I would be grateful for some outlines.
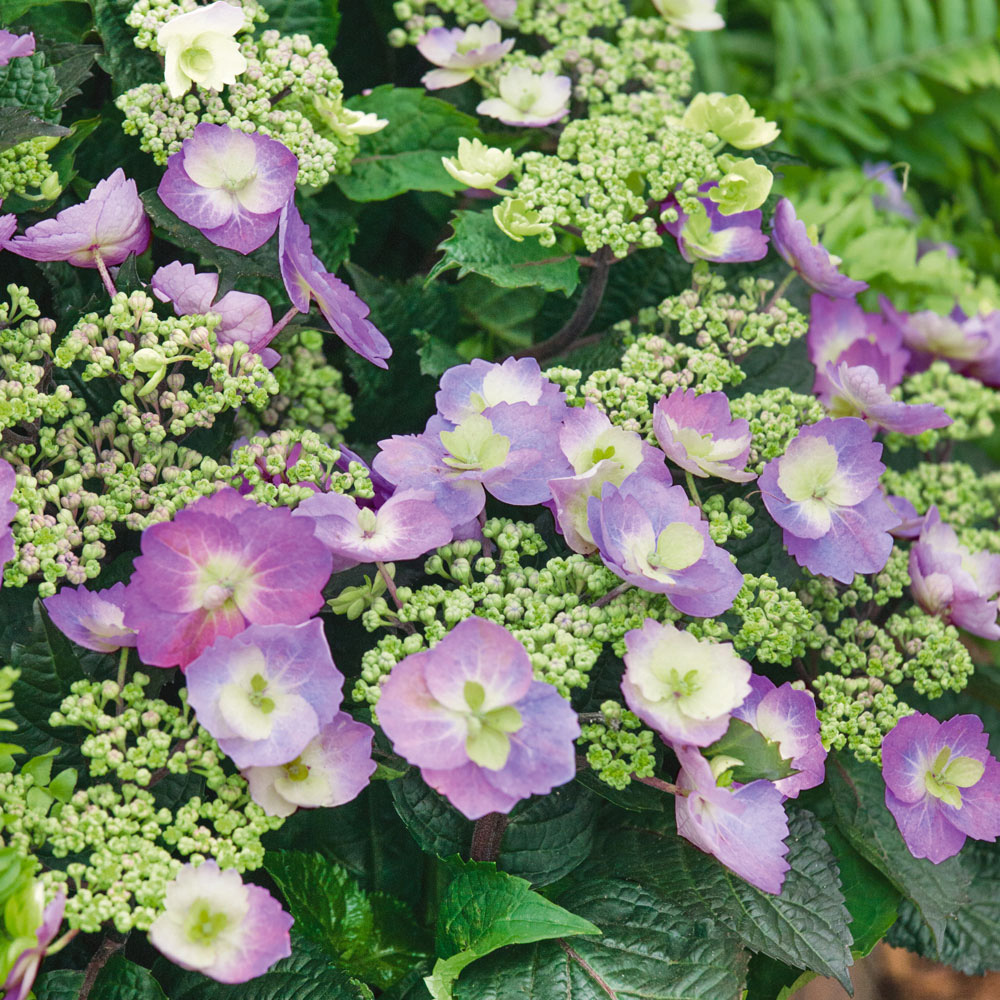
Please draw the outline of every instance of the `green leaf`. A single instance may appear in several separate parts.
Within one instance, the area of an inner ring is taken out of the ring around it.
[[[0,25],[9,25],[21,18],[26,12],[34,8],[51,6],[65,1],[63,0],[0,0]],[[79,0],[79,2],[86,2],[86,0]]]
[[[320,945],[331,961],[340,968],[380,989],[386,989],[401,979],[415,965],[430,956],[430,937],[418,927],[405,905],[391,897],[378,893],[370,895],[362,891],[344,869],[318,854],[282,851],[267,853],[264,866],[282,889],[298,932]]]
[[[147,82],[163,81],[163,69],[155,55],[149,49],[138,49],[133,42],[135,34],[124,22],[133,5],[131,0],[89,0],[94,17],[94,26],[102,41],[103,51],[97,58],[98,65],[112,78],[113,91],[116,95]]]
[[[617,1000],[739,1000],[746,966],[746,954],[725,930],[709,920],[693,921],[684,909],[647,888],[623,880],[603,878],[572,888],[554,897],[559,904],[602,928],[601,938],[579,937],[570,942],[560,940],[501,950],[466,970],[456,988],[457,1000]]]
[[[476,960],[504,946],[578,935],[600,935],[600,930],[590,922],[532,891],[527,881],[497,871],[493,863],[460,862],[456,859],[457,874],[443,894],[438,915],[437,948],[439,954],[449,956],[438,960],[430,977],[425,980],[435,1000],[451,1000],[453,984],[463,969]]]
[[[726,545],[727,549],[736,559],[741,572],[761,576],[766,574],[775,577],[780,586],[794,588],[803,574],[791,556],[785,551],[782,528],[770,516],[758,496],[747,500],[754,512],[749,516],[752,532],[744,538],[730,538]]]
[[[54,70],[49,64],[44,52],[38,51],[32,54],[10,60],[6,66],[0,67],[0,106],[21,107],[47,121],[58,122],[61,92]]]
[[[36,1000],[78,1000],[79,993],[83,982],[84,973],[72,970],[56,970],[48,971],[43,970],[34,986]]]
[[[70,43],[62,43],[49,46],[45,50],[46,57],[54,73],[56,83],[59,89],[59,107],[63,106],[74,97],[82,93],[81,85],[91,77],[91,68],[100,50],[99,46]]]
[[[120,954],[115,954],[109,959],[96,980],[89,996],[91,1000],[157,1000],[168,1000],[159,984],[147,969],[127,960]]]
[[[41,136],[61,137],[69,134],[69,129],[62,126],[46,122],[26,109],[18,107],[0,107],[0,151],[5,150],[29,139]]]
[[[341,16],[339,12],[339,0],[262,0],[262,5],[268,13],[267,30],[278,30],[282,35],[307,34],[314,44],[322,44],[332,51],[336,43]]]
[[[720,755],[735,758],[743,763],[730,767],[734,781],[745,784],[756,779],[775,781],[788,777],[798,772],[793,768],[791,758],[782,758],[779,744],[766,738],[748,723],[734,717],[730,722],[727,732],[718,740],[705,749],[704,754],[709,759]]]
[[[388,119],[388,125],[379,132],[361,137],[359,153],[352,163],[351,174],[335,176],[335,181],[346,196],[359,202],[382,201],[413,190],[452,194],[464,187],[449,175],[441,164],[442,156],[455,154],[459,137],[484,138],[476,119],[459,111],[450,103],[426,95],[422,89],[397,87],[387,84],[375,88],[369,95],[353,97],[345,103],[349,108]]]
[[[827,769],[827,783],[841,831],[856,850],[887,877],[917,908],[935,941],[940,945],[948,922],[969,899],[970,876],[956,856],[938,864],[913,857],[907,848],[892,816],[884,805],[884,785],[878,768],[872,764],[861,764],[849,753],[830,754]]]
[[[429,280],[453,268],[459,268],[459,278],[469,273],[481,274],[505,289],[539,285],[546,291],[560,291],[569,296],[579,283],[579,267],[574,256],[562,252],[559,247],[545,248],[534,237],[518,242],[501,233],[489,211],[458,211],[452,217],[453,235],[441,243],[438,248],[444,252],[442,259],[435,264],[428,276]]]

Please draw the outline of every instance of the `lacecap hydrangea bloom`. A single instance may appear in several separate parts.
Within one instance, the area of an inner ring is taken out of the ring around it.
[[[125,624],[138,633],[138,653],[145,664],[159,666],[187,665],[220,636],[234,636],[251,624],[299,624],[314,615],[323,605],[322,589],[331,574],[331,557],[325,546],[311,534],[308,524],[293,518],[289,510],[258,505],[228,487],[179,511],[172,521],[153,525],[142,534],[141,553],[126,592]]]
[[[461,622],[432,649],[409,655],[395,666],[384,685],[377,707],[378,721],[400,755],[420,768],[423,779],[470,819],[477,819],[491,812],[508,812],[517,802],[534,794],[545,794],[575,777],[575,741],[580,731],[576,713],[550,684],[534,680],[532,664],[524,646],[500,625],[473,616]]]
[[[429,91],[455,86],[472,79],[476,71],[499,62],[514,46],[514,39],[502,40],[500,27],[495,21],[487,21],[481,25],[473,24],[464,29],[458,28],[448,29],[441,27],[431,29],[417,43],[417,48],[424,57],[439,68],[429,71],[420,80]]]
[[[440,387],[435,397],[438,412],[444,418],[457,424],[467,417],[479,413],[497,404],[522,402],[546,407],[557,420],[569,415],[561,388],[542,374],[539,364],[534,358],[509,358],[497,365],[479,359],[474,359],[471,363],[452,367],[441,376]]]
[[[165,80],[170,96],[175,99],[187,93],[193,85],[217,91],[227,84],[232,84],[247,68],[247,61],[234,37],[244,26],[244,12],[242,8],[219,0],[212,4],[182,13],[163,24],[157,35],[157,42],[164,54]]]
[[[713,643],[699,639],[669,623],[646,619],[642,627],[625,632],[625,672],[621,686],[628,708],[670,743],[707,746],[725,735],[731,715],[751,692],[751,666],[735,654],[732,643]]]
[[[914,713],[901,719],[885,737],[882,746],[882,771],[886,786],[885,800],[910,851],[914,856],[938,863],[958,853],[968,837],[993,842],[1000,836],[1000,764],[988,751],[988,736],[983,730],[983,723],[976,715],[960,715],[942,723],[928,714]]]
[[[185,864],[165,889],[165,909],[148,929],[149,940],[165,957],[182,968],[195,971],[223,983],[242,983],[261,975],[277,961],[291,954],[290,931],[293,921],[266,889],[244,882],[234,869],[221,870],[213,859],[198,864]]]
[[[764,503],[774,520],[782,527],[785,547],[799,564],[815,574],[829,576],[845,584],[852,582],[856,573],[876,573],[884,567],[894,544],[890,532],[900,521],[878,484],[885,467],[880,460],[882,445],[873,442],[871,429],[860,418],[826,419],[800,429],[781,457],[768,462],[758,479]]]
[[[539,127],[551,124],[565,117],[569,112],[569,103],[572,91],[571,77],[557,75],[550,71],[535,73],[523,66],[514,66],[504,72],[498,82],[499,96],[486,99],[479,103],[476,109],[479,114],[496,118],[505,124],[513,126]]]
[[[113,652],[125,647],[136,647],[137,637],[135,631],[124,625],[124,611],[126,588],[124,583],[120,582],[105,590],[91,591],[82,586],[61,588],[56,594],[44,599],[43,603],[49,616],[62,633],[77,644],[99,652]]]

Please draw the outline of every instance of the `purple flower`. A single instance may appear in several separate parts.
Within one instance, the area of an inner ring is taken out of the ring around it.
[[[313,298],[336,335],[342,339],[349,348],[379,367],[386,368],[392,349],[388,341],[368,319],[369,308],[350,287],[328,272],[313,252],[309,228],[303,221],[293,201],[289,200],[281,212],[279,231],[279,264],[284,285],[293,304],[300,312],[308,313]]]
[[[522,402],[546,407],[560,420],[571,412],[567,407],[561,388],[543,375],[535,358],[509,358],[498,365],[476,358],[469,364],[452,367],[442,375],[435,399],[439,414],[447,420],[457,424],[467,417],[501,403],[512,404]]]
[[[924,609],[976,635],[989,639],[1000,639],[1000,626],[997,622],[998,605],[997,596],[1000,591],[1000,555],[983,551],[974,554],[960,543],[954,529],[941,521],[938,509],[932,505],[924,518],[918,541],[910,548],[909,569],[913,596]]]
[[[784,842],[788,829],[782,794],[771,782],[761,779],[742,786],[719,787],[709,764],[693,746],[681,746],[674,749],[682,766],[675,783],[688,794],[675,796],[675,813],[678,833],[703,851],[712,855],[750,884],[764,891],[778,895],[790,866],[786,859],[788,849]]]
[[[417,49],[430,62],[441,68],[429,71],[420,80],[428,90],[452,87],[472,79],[476,70],[498,62],[514,47],[514,39],[501,40],[501,29],[494,21],[490,20],[481,25],[471,24],[465,29],[458,28],[448,29],[441,27],[431,29],[417,43]]]
[[[246,254],[263,245],[275,231],[282,209],[293,196],[298,167],[297,157],[282,143],[259,133],[245,133],[225,125],[201,123],[168,160],[167,169],[159,184],[158,193],[164,204],[181,219],[197,228],[214,244]]]
[[[18,505],[11,500],[16,486],[16,473],[13,466],[5,460],[0,459],[0,568],[14,557],[15,549],[13,534],[10,524],[18,512]]]
[[[17,219],[15,215],[9,213],[0,216],[0,250],[4,249],[8,241],[15,231],[17,227]],[[0,199],[0,206],[2,206],[2,199]]]
[[[421,769],[422,777],[467,817],[475,820],[491,812],[508,812],[518,801],[571,781],[575,774],[575,740],[580,731],[576,713],[551,685],[534,680],[532,664],[525,648],[504,627],[474,616],[463,621],[431,649],[412,654],[396,665],[384,685],[377,707],[378,721],[398,753]]]
[[[904,497],[896,495],[887,495],[887,501],[900,519],[900,525],[890,530],[895,538],[910,539],[919,537],[924,523],[924,516],[919,514],[911,501]]]
[[[123,170],[119,168],[93,188],[85,202],[63,209],[55,218],[41,221],[5,244],[7,249],[21,256],[38,261],[65,261],[77,267],[99,268],[98,259],[105,267],[120,264],[131,254],[141,254],[150,242],[150,226],[133,180],[126,180]]]
[[[732,644],[703,641],[669,623],[646,619],[642,627],[625,632],[625,672],[621,686],[628,708],[669,742],[707,746],[725,735],[732,713],[750,693],[751,666],[735,654]]]
[[[751,692],[739,707],[733,710],[733,716],[746,722],[769,741],[778,742],[781,756],[790,760],[797,773],[773,783],[785,797],[794,798],[803,790],[817,786],[824,781],[827,752],[820,738],[820,728],[814,698],[807,692],[793,688],[788,681],[778,686],[764,676],[754,675],[750,679]]]
[[[33,33],[29,32],[23,35],[16,35],[4,29],[0,29],[0,68],[5,67],[12,59],[32,55],[35,51],[35,39]]]
[[[331,574],[331,556],[323,544],[286,509],[258,505],[228,487],[179,511],[172,521],[155,524],[142,532],[142,554],[135,562],[135,570],[126,591],[125,624],[138,632],[138,653],[145,664],[159,666],[187,665],[220,636],[235,636],[250,624],[295,625],[307,620],[323,606],[322,589]]]
[[[165,957],[182,968],[199,972],[222,983],[241,983],[262,975],[278,960],[291,954],[289,931],[293,921],[266,889],[243,882],[235,869],[220,870],[215,860],[207,860],[198,865],[186,864],[165,888],[165,908],[148,929],[149,940]]]
[[[801,429],[781,457],[768,462],[759,479],[763,500],[771,516],[783,529],[784,546],[799,564],[815,574],[826,575],[848,585],[857,573],[878,572],[885,566],[894,542],[889,532],[900,521],[877,484],[886,467],[881,462],[882,445],[873,442],[871,429],[858,418],[825,419]]]
[[[449,519],[436,507],[434,493],[418,490],[400,490],[376,510],[360,506],[354,498],[337,493],[318,493],[299,504],[293,515],[310,518],[316,536],[333,554],[333,571],[338,572],[365,563],[413,559],[453,540],[453,527]]]
[[[869,287],[866,282],[852,280],[838,271],[839,258],[833,257],[808,231],[805,223],[798,219],[791,203],[787,198],[782,198],[776,207],[772,225],[772,236],[775,249],[788,265],[794,269],[804,281],[816,291],[832,297],[850,299]]]
[[[66,901],[65,891],[61,888],[55,897],[44,909],[40,925],[35,932],[37,943],[21,952],[15,960],[3,984],[3,1000],[25,1000],[31,993],[32,988],[42,962],[62,924]],[[40,884],[35,883],[36,892],[41,895],[42,889]],[[40,909],[42,901],[40,897],[36,902]]]
[[[722,392],[697,393],[693,390],[675,388],[669,397],[663,397],[655,405],[653,411],[653,428],[661,448],[675,464],[699,477],[713,476],[733,482],[748,482],[755,478],[754,473],[743,471],[752,445],[748,420],[732,420],[728,397]]]
[[[491,15],[505,21],[512,19],[516,12],[517,6],[517,0],[482,0],[484,6]]]
[[[550,71],[535,73],[525,66],[514,66],[504,72],[497,82],[499,96],[480,101],[476,109],[477,113],[496,118],[505,124],[515,126],[540,127],[552,124],[568,114],[572,88],[571,77],[558,75]]]
[[[864,162],[862,169],[866,177],[880,182],[884,191],[882,195],[876,194],[872,195],[872,205],[879,210],[894,213],[912,222],[916,222],[917,215],[913,207],[906,201],[904,188],[896,179],[894,166],[886,161],[881,161],[876,163]]]
[[[664,228],[676,239],[681,256],[689,262],[701,259],[713,262],[741,262],[761,260],[767,255],[768,237],[762,233],[762,214],[759,209],[724,215],[709,197],[697,198],[703,210],[689,215],[681,209],[675,198],[671,197],[661,205],[661,210],[673,209],[677,216],[676,221],[664,223]],[[701,185],[700,191],[705,192],[716,186],[714,182]]]
[[[211,272],[196,273],[194,266],[176,261],[158,269],[151,277],[151,287],[154,294],[161,302],[170,302],[178,316],[217,314],[222,318],[215,331],[217,341],[221,344],[246,343],[253,353],[261,354],[270,342],[274,325],[270,305],[262,296],[233,290],[216,300],[220,276]]]
[[[199,722],[215,737],[222,751],[232,758],[238,767],[283,765],[297,757],[338,712],[342,699],[343,674],[335,667],[319,618],[297,625],[251,625],[233,638],[221,636],[186,667],[186,678],[189,702],[196,712]]]
[[[946,427],[954,422],[943,409],[933,404],[907,404],[892,397],[886,387],[887,374],[884,368],[881,372],[868,365],[851,365],[844,360],[838,365],[828,364],[826,386],[820,398],[834,417],[857,416],[873,427],[909,435],[917,435],[929,429]]]
[[[625,581],[653,593],[664,593],[675,608],[685,614],[701,617],[720,615],[729,609],[743,585],[743,577],[726,552],[712,541],[707,523],[698,508],[691,505],[683,486],[670,487],[640,472],[629,476],[619,488],[607,482],[603,487],[600,498],[591,497],[588,503],[588,523],[603,562]]]
[[[605,482],[620,486],[628,476],[640,470],[646,475],[657,479],[665,486],[670,486],[672,481],[660,451],[645,442],[637,433],[612,425],[606,414],[591,402],[583,408],[570,408],[558,433],[559,447],[571,466],[574,474],[551,479],[548,485],[553,499],[552,506],[558,530],[563,533],[566,542],[576,553],[587,554],[596,551],[597,546],[588,523],[588,502],[593,497],[599,497]]]
[[[352,800],[366,787],[377,766],[371,756],[373,733],[371,728],[352,719],[347,713],[338,712],[331,722],[321,727],[319,732],[293,760],[277,766],[258,766],[246,768],[242,773],[249,785],[251,797],[269,816],[289,816],[299,808],[335,807]]]
[[[882,743],[882,771],[886,786],[885,803],[894,817],[908,849],[916,858],[927,858],[936,864],[958,853],[968,837],[994,843],[1000,833],[1000,765],[988,750],[988,737],[979,718],[974,715],[959,715],[943,723],[926,714],[916,713],[901,718]]]
[[[135,647],[137,640],[136,632],[124,625],[125,584],[120,582],[105,590],[91,591],[82,586],[61,588],[55,595],[46,598],[43,602],[50,617],[63,634],[79,645],[101,652],[113,652],[123,647]]]

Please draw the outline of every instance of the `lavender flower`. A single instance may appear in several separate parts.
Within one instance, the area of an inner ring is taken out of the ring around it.
[[[352,800],[365,788],[377,765],[371,757],[373,733],[370,727],[355,721],[346,713],[338,712],[331,722],[321,727],[319,732],[293,760],[278,766],[249,767],[243,771],[253,799],[270,816],[289,816],[299,808],[335,807]]]
[[[369,308],[352,289],[327,271],[313,252],[309,228],[303,221],[293,201],[289,200],[280,214],[279,239],[279,265],[286,290],[294,306],[302,313],[308,313],[312,298],[336,335],[342,339],[349,348],[379,367],[386,368],[392,349],[388,341],[368,319]]]
[[[6,247],[7,242],[17,229],[17,217],[13,214],[9,213],[0,216],[0,251]],[[0,199],[0,206],[2,206],[2,199]]]
[[[503,21],[508,21],[512,19],[516,12],[517,4],[517,0],[482,0],[484,6],[491,15]]]
[[[497,63],[514,47],[514,39],[501,40],[501,30],[498,24],[491,20],[481,25],[471,24],[465,29],[458,28],[448,29],[441,27],[431,29],[417,43],[417,48],[426,59],[440,68],[428,72],[420,80],[428,90],[433,90],[452,87],[472,79],[478,69]]]
[[[36,943],[22,951],[14,961],[3,984],[3,1000],[23,1000],[34,995],[31,991],[42,962],[62,924],[66,902],[65,890],[60,889],[55,897],[43,910],[40,924],[34,932]],[[42,909],[42,887],[40,883],[34,883],[33,890],[35,897],[32,901],[36,913]]]
[[[871,429],[858,418],[826,419],[801,429],[780,458],[769,461],[758,479],[766,508],[783,530],[784,545],[797,562],[813,573],[830,576],[845,584],[852,582],[856,573],[878,572],[885,566],[894,543],[889,531],[900,522],[877,484],[886,467],[879,461],[883,447],[873,442]]]
[[[123,170],[119,168],[93,188],[85,202],[64,209],[53,219],[47,219],[27,229],[24,234],[6,242],[6,249],[26,258],[38,261],[65,261],[78,267],[97,268],[120,264],[131,254],[141,254],[150,242],[150,226],[133,180],[126,180]]]
[[[890,530],[894,537],[904,539],[911,539],[918,538],[923,528],[924,516],[919,514],[911,501],[904,497],[896,495],[887,495],[887,501],[900,520],[900,525]]]
[[[719,616],[730,608],[743,585],[743,576],[726,551],[715,544],[710,537],[708,524],[680,486],[667,487],[661,482],[640,472],[629,476],[619,488],[609,483],[603,486],[600,498],[592,497],[588,503],[588,525],[604,563],[625,581],[653,593],[664,593],[679,612],[700,617]]]
[[[6,66],[12,59],[32,55],[35,51],[35,39],[33,33],[29,32],[22,35],[16,35],[4,29],[0,29],[0,68]]]
[[[751,444],[751,437],[748,420],[732,420],[728,398],[721,392],[698,394],[693,390],[676,388],[669,397],[662,397],[653,407],[653,428],[661,448],[675,464],[699,477],[715,476],[733,482],[749,482],[756,476],[744,470]]]
[[[222,635],[187,666],[188,701],[197,714],[198,721],[214,736],[223,752],[232,758],[238,767],[281,765],[296,758],[336,715],[342,700],[343,674],[335,667],[319,618],[297,625],[252,625],[231,639]]]
[[[672,210],[676,217],[675,221],[664,221],[664,229],[676,238],[680,253],[689,263],[700,259],[712,262],[743,262],[760,260],[767,255],[768,237],[762,233],[762,214],[759,209],[726,215],[721,212],[718,205],[708,197],[700,197],[696,200],[701,207],[690,215],[681,209],[675,198],[671,197],[660,206],[663,212]],[[701,186],[701,192],[708,192],[717,185],[713,182]]]
[[[135,631],[124,626],[125,584],[120,582],[107,589],[99,591],[90,591],[83,586],[62,588],[54,595],[45,599],[43,603],[49,616],[61,632],[77,644],[99,652],[114,652],[124,647],[135,647],[137,640]]]
[[[203,89],[219,91],[223,86],[233,83],[247,68],[247,61],[233,36],[244,29],[244,10],[221,0],[207,6],[196,8],[173,18],[162,25],[157,33],[157,42],[164,52],[165,80],[171,99],[182,98],[194,84]]]
[[[198,865],[187,863],[165,889],[165,908],[149,928],[148,937],[153,946],[171,961],[182,968],[199,972],[222,983],[242,983],[263,974],[279,959],[291,955],[289,930],[294,922],[267,890],[252,884],[244,884],[235,869],[220,870],[215,860],[207,860]]]
[[[463,621],[431,649],[412,654],[396,665],[385,683],[377,707],[378,721],[400,755],[419,767],[424,780],[443,795],[468,818],[477,819],[490,812],[508,812],[519,801],[572,780],[576,771],[574,742],[580,731],[575,712],[550,684],[533,680],[532,662],[523,646],[504,627],[474,616]]]
[[[974,715],[959,715],[943,723],[924,713],[915,713],[901,718],[882,743],[882,771],[886,786],[885,803],[894,817],[908,849],[916,858],[927,858],[936,864],[958,853],[968,838],[995,842],[1000,832],[1000,765],[988,750],[988,737],[979,718]]]
[[[0,568],[14,557],[15,549],[13,534],[10,524],[18,512],[18,505],[11,500],[16,486],[16,473],[13,466],[5,460],[0,459]]]
[[[467,417],[501,403],[512,404],[522,402],[545,407],[559,420],[573,412],[566,405],[561,388],[543,375],[535,358],[509,358],[501,363],[494,364],[475,358],[470,364],[454,366],[442,375],[435,399],[439,414],[447,420],[457,424]]]
[[[481,101],[476,109],[477,113],[496,118],[505,124],[514,126],[539,127],[554,123],[568,114],[572,87],[571,79],[567,76],[559,76],[550,71],[539,74],[534,73],[525,66],[513,66],[498,79],[499,96]]]
[[[142,533],[142,555],[135,560],[135,570],[126,591],[125,624],[138,632],[138,653],[145,664],[158,666],[187,665],[220,636],[235,636],[250,624],[298,624],[310,618],[323,604],[322,589],[331,574],[331,556],[323,544],[286,509],[258,505],[228,487],[179,511],[172,521],[155,524]]]
[[[245,133],[229,126],[202,122],[196,126],[192,134],[169,159],[158,189],[161,200],[179,218],[197,228],[215,244],[245,254],[263,245],[275,231],[282,209],[293,195],[298,168],[298,158],[283,144],[259,133]]]
[[[874,194],[871,200],[875,209],[894,213],[912,222],[917,222],[917,215],[912,205],[906,201],[904,188],[896,179],[894,166],[886,161],[871,163],[866,161],[861,168],[868,179],[880,181],[885,194]]]
[[[707,746],[722,737],[728,728],[730,716],[750,693],[751,666],[735,654],[732,644],[703,641],[669,623],[646,619],[642,627],[625,632],[625,672],[621,686],[628,708],[669,742]]]
[[[709,764],[694,747],[682,746],[674,749],[682,766],[675,783],[688,794],[675,796],[675,811],[678,834],[717,859],[750,884],[766,892],[778,895],[790,866],[786,859],[788,849],[783,840],[788,836],[787,818],[782,804],[783,796],[773,783],[762,779],[741,786],[719,787]]]
[[[791,760],[796,773],[773,783],[785,797],[796,798],[801,791],[821,784],[825,777],[825,762],[827,754],[820,737],[820,728],[814,698],[807,692],[793,688],[788,681],[778,686],[764,676],[754,674],[750,679],[750,693],[742,703],[733,710],[733,716],[746,722],[767,739],[778,743],[781,757]]]
[[[794,269],[804,281],[816,291],[835,298],[851,298],[868,288],[867,283],[853,280],[840,273],[837,267],[840,261],[826,250],[815,237],[811,237],[804,222],[798,219],[791,203],[786,197],[779,201],[775,211],[772,227],[772,236],[775,249],[788,265]]]
[[[310,519],[316,536],[333,554],[333,571],[338,572],[362,563],[413,559],[453,540],[453,527],[449,519],[436,507],[433,492],[401,489],[376,510],[360,506],[354,498],[334,493],[318,493],[301,502],[293,515]]]
[[[959,541],[954,529],[941,521],[937,506],[931,506],[924,518],[918,541],[910,548],[909,569],[913,596],[924,609],[967,631],[987,639],[1000,639],[1000,626],[997,622],[997,597],[1000,592],[1000,555],[984,552],[973,553]]]

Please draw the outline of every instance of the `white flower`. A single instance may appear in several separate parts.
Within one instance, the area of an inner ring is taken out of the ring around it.
[[[460,137],[457,157],[453,158],[442,157],[442,164],[447,172],[457,181],[472,188],[483,189],[490,189],[510,173],[514,166],[514,156],[510,148],[502,150],[490,147],[479,140]]]
[[[363,135],[372,134],[381,130],[388,124],[390,120],[380,118],[374,113],[365,113],[344,107],[341,111],[342,119],[341,126],[344,131],[357,135]]]
[[[568,115],[572,84],[568,76],[558,76],[550,70],[538,75],[522,65],[509,69],[498,81],[499,96],[482,101],[477,107],[477,113],[496,118],[506,124],[516,126],[546,126]]]
[[[158,32],[157,41],[164,53],[165,65],[165,79],[170,96],[176,99],[186,94],[193,84],[217,91],[227,84],[233,83],[247,68],[247,63],[234,36],[244,28],[245,19],[243,10],[221,0],[181,15],[165,23]]]
[[[708,31],[722,29],[725,25],[723,19],[715,10],[716,0],[653,0],[654,6],[665,19],[670,23],[690,31]]]
[[[506,198],[493,208],[493,217],[498,227],[509,237],[518,242],[522,242],[525,236],[540,235],[549,231],[552,226],[547,222],[541,221],[539,212],[528,209],[523,199],[513,198]]]

